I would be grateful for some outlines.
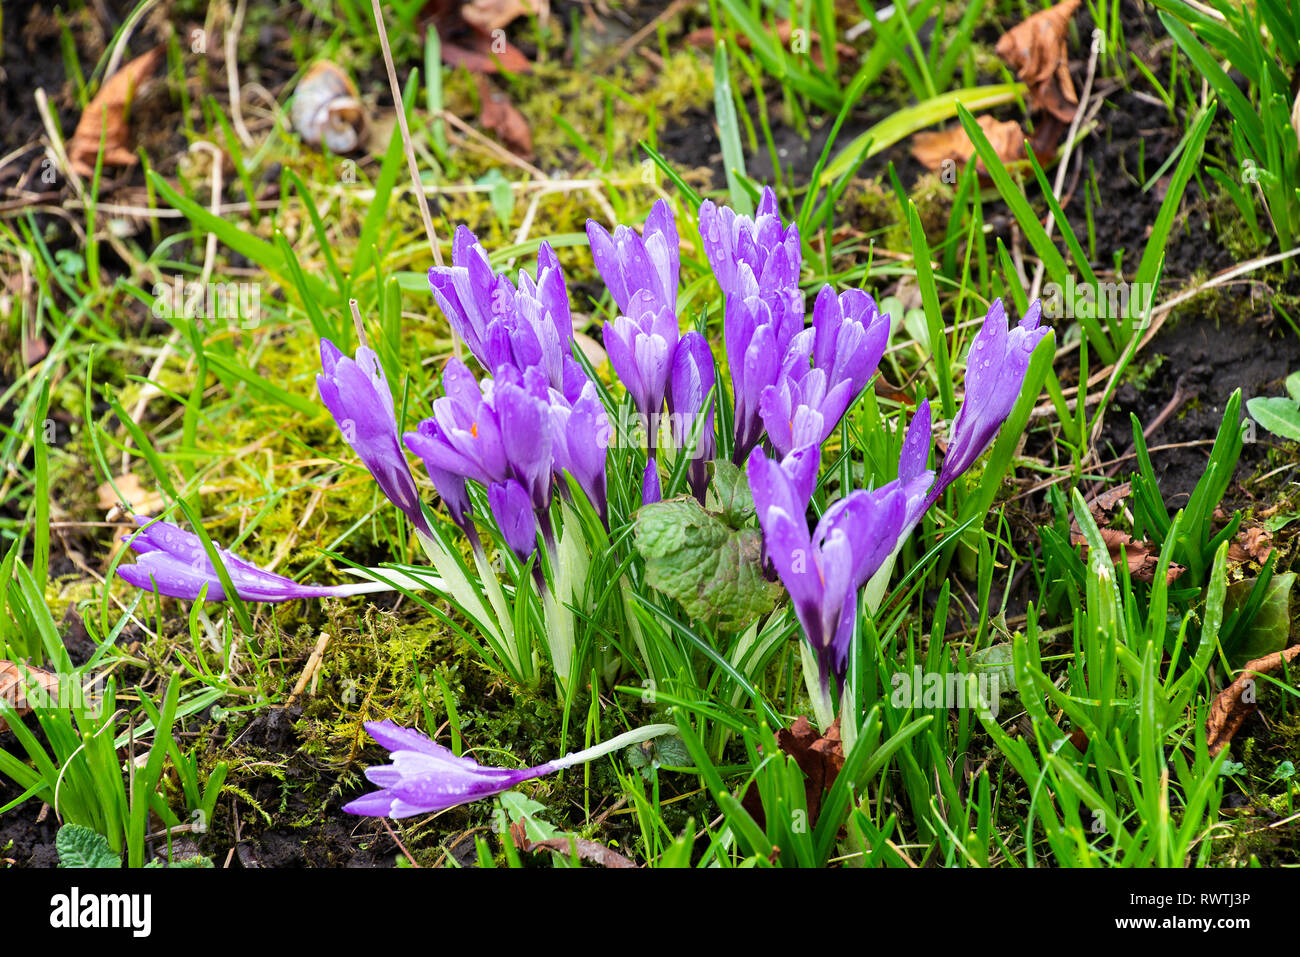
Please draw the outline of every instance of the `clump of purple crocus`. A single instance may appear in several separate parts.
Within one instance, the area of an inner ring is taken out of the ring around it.
[[[1021,390],[1031,354],[1048,330],[1040,328],[1041,306],[1036,301],[1016,328],[1009,331],[1001,300],[994,302],[972,344],[967,364],[965,397],[952,426],[948,450],[938,476],[925,468],[931,442],[931,419],[928,401],[921,402],[904,438],[896,479],[873,492],[856,491],[830,506],[810,533],[804,517],[812,492],[806,462],[820,462],[820,440],[811,440],[790,452],[778,463],[757,449],[749,459],[748,475],[764,539],[764,550],[788,590],[806,639],[817,658],[823,690],[832,675],[842,679],[859,590],[895,553],[923,515],[949,485],[983,454],[1010,413]],[[866,359],[851,355],[847,365],[838,363],[838,350],[823,360],[846,383],[871,374],[884,343],[873,341]],[[865,343],[871,336],[871,326],[850,335]],[[768,429],[778,451],[782,442]]]
[[[604,327],[604,344],[612,367],[628,391],[637,410],[647,422],[647,465],[642,480],[643,504],[661,499],[656,447],[659,417],[667,398],[674,419],[674,442],[682,448],[680,423],[689,422],[704,412],[703,406],[708,390],[699,391],[690,386],[693,379],[713,382],[713,360],[706,341],[680,338],[676,311],[679,270],[678,231],[669,205],[663,199],[654,204],[641,236],[627,226],[617,225],[612,236],[594,220],[587,221],[587,232],[595,264],[621,314]],[[706,429],[711,435],[697,447],[690,472],[693,491],[702,496],[703,457],[710,454],[713,415],[710,409]]]

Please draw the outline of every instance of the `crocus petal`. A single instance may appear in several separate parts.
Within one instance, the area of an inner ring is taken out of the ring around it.
[[[489,502],[493,515],[506,543],[522,562],[535,550],[537,528],[530,496],[521,484],[511,478],[503,483],[496,483],[489,487]]]

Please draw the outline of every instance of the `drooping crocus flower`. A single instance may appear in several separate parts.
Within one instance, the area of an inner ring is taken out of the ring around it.
[[[857,592],[891,554],[898,539],[906,513],[906,497],[896,483],[871,492],[858,490],[829,507],[810,534],[802,506],[807,502],[792,473],[756,449],[749,461],[747,471],[764,540],[764,546],[790,596],[805,636],[818,661],[822,687],[826,689],[831,675],[842,676],[852,633]]]
[[[118,576],[140,589],[179,599],[196,600],[206,585],[206,600],[214,602],[226,601],[227,596],[216,569],[198,536],[170,523],[136,516],[134,521],[144,529],[130,541],[130,547],[140,556],[135,564],[118,566]],[[389,586],[374,581],[334,586],[304,585],[259,567],[224,549],[217,548],[217,553],[239,597],[246,601],[281,602],[302,598],[340,597],[389,590]]]
[[[1015,328],[1008,330],[1006,314],[1001,299],[995,299],[970,347],[965,372],[963,402],[951,426],[949,444],[937,479],[926,500],[926,507],[933,503],[951,483],[977,460],[990,445],[1002,425],[1010,415],[1023,386],[1032,352],[1049,330],[1041,326],[1041,300],[1035,300]]]
[[[329,339],[322,339],[320,346],[323,373],[317,376],[317,385],[322,399],[334,418],[347,442],[359,456],[385,495],[407,515],[419,533],[427,536],[430,531],[422,510],[415,482],[400,444],[392,394],[376,352],[365,346],[358,347],[355,359],[348,359]]]
[[[606,462],[612,432],[607,413],[597,396],[594,384],[587,382],[576,401],[570,406],[561,398],[553,397],[550,407],[554,465],[557,475],[567,471],[578,483],[604,523],[608,525]]]
[[[651,725],[625,733],[593,747],[534,767],[515,770],[482,766],[470,758],[460,757],[421,733],[386,720],[366,723],[366,729],[373,739],[390,752],[391,764],[368,768],[365,773],[368,780],[381,788],[344,805],[343,811],[356,815],[400,818],[439,812],[458,805],[494,796],[509,790],[519,784],[570,767],[582,764],[618,750],[678,730],[674,724]]]
[[[674,354],[668,398],[675,446],[685,452],[710,392],[715,386],[716,376],[712,355],[707,341],[700,332],[690,331],[680,338]],[[708,481],[707,462],[716,457],[715,412],[711,401],[688,467],[688,479],[695,497],[704,505]]]
[[[665,310],[675,317],[676,311],[679,270],[679,239],[675,220],[667,201],[658,200],[646,220],[642,235],[626,225],[617,225],[612,237],[602,225],[588,219],[586,229],[595,265],[619,309],[625,314],[631,313],[633,297],[643,290],[651,296],[655,312]]]
[[[494,518],[507,544],[521,561],[526,561],[536,548],[537,525],[529,494],[520,483],[512,478],[503,483],[495,483],[489,487],[489,502]]]

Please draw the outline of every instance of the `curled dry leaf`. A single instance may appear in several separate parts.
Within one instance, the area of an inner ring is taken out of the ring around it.
[[[913,137],[912,152],[916,159],[932,171],[939,170],[946,161],[952,161],[959,167],[963,166],[975,152],[975,147],[963,128],[959,125],[944,131],[916,133]],[[1019,124],[1013,120],[999,121],[988,115],[981,115],[977,121],[998,157],[1005,164],[1026,158],[1024,133]],[[986,172],[983,162],[979,161],[976,166],[981,173]]]
[[[1215,698],[1207,720],[1207,743],[1210,756],[1215,756],[1230,742],[1248,716],[1257,709],[1255,697],[1256,685],[1255,678],[1280,668],[1284,661],[1290,664],[1300,657],[1300,644],[1247,662],[1236,679]]]
[[[512,152],[526,160],[532,157],[532,138],[529,124],[522,114],[511,102],[507,94],[497,90],[483,78],[479,76],[480,112],[480,124],[483,130],[495,133]]]
[[[1131,578],[1137,581],[1152,583],[1159,564],[1159,553],[1147,542],[1136,541],[1127,533],[1113,528],[1100,528],[1101,536],[1106,545],[1112,562],[1118,563],[1122,554],[1125,558]],[[1172,584],[1186,571],[1185,567],[1170,562],[1166,572],[1166,584]],[[1088,545],[1086,539],[1082,534],[1072,533],[1070,542],[1075,545]]]
[[[546,0],[470,0],[461,5],[459,11],[463,20],[479,32],[489,35],[495,30],[502,29],[521,16],[534,15],[541,15],[548,5]]]
[[[1067,34],[1069,21],[1080,5],[1080,0],[1065,0],[1059,4],[1030,16],[1000,38],[995,51],[1029,87],[1029,105],[1032,110],[1043,110],[1067,125],[1073,118],[1079,103],[1068,65]]]
[[[1267,562],[1274,549],[1271,543],[1271,534],[1262,526],[1241,530],[1229,546],[1227,557],[1230,562],[1239,563],[1253,561],[1261,565]]]
[[[20,665],[7,660],[0,660],[0,697],[14,707],[19,716],[29,713],[31,708],[28,702],[28,689],[34,686],[57,699],[59,691],[59,676],[44,669],[26,665]],[[0,732],[7,728],[6,722],[0,718]]]
[[[528,73],[532,64],[523,53],[506,39],[501,26],[483,28],[479,26],[505,15],[505,5],[496,13],[491,12],[493,3],[471,12],[472,4],[463,4],[458,0],[430,0],[421,10],[421,24],[426,29],[436,29],[440,38],[442,61],[453,68],[462,66],[474,74],[494,74],[503,69],[511,73]],[[535,4],[540,9],[546,7],[546,0],[523,0]]]
[[[144,488],[139,477],[134,473],[127,473],[118,477],[111,482],[106,481],[97,488],[97,498],[99,506],[108,512],[106,520],[113,521],[122,516],[120,505],[124,500],[134,514],[150,515],[156,512],[163,502],[160,494]]]
[[[832,787],[845,762],[845,757],[840,730],[840,722],[837,718],[823,735],[819,734],[806,717],[800,715],[789,728],[777,730],[776,739],[781,751],[794,758],[805,777],[805,794],[810,826],[816,822],[824,792]],[[742,805],[762,825],[765,821],[761,801],[755,788],[751,786],[744,795]]]
[[[125,64],[106,81],[95,96],[87,105],[66,148],[72,169],[82,177],[92,177],[102,138],[104,150],[103,165],[108,166],[133,166],[139,159],[129,147],[127,116],[130,104],[140,83],[153,75],[162,59],[165,47],[160,45]]]
[[[558,836],[537,841],[528,838],[524,822],[516,821],[510,826],[511,836],[518,847],[529,853],[540,850],[551,850],[569,858],[576,851],[578,858],[608,868],[635,869],[638,865],[619,853],[598,842],[583,838],[572,838],[565,836]]]

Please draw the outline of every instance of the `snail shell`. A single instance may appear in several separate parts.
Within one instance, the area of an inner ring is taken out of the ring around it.
[[[296,88],[291,111],[293,125],[306,143],[313,145],[323,145],[333,152],[341,154],[352,152],[360,146],[366,123],[366,114],[355,85],[343,70],[332,62],[322,60],[313,65],[303,77]]]

